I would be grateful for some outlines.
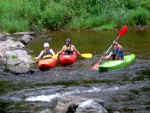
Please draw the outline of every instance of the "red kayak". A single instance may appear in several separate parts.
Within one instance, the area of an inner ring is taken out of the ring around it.
[[[47,58],[49,59],[45,59],[39,60],[38,65],[39,68],[42,69],[47,69],[52,68],[56,66],[58,61],[58,58]]]
[[[60,64],[65,65],[70,65],[74,63],[76,61],[77,57],[77,54],[74,50],[73,54],[68,55],[63,52],[59,57],[60,59]]]

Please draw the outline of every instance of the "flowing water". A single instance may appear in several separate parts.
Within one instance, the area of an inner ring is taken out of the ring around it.
[[[39,111],[45,110],[47,108],[53,109],[54,105],[53,100],[59,97],[63,98],[65,96],[71,95],[80,96],[88,98],[95,98],[104,100],[104,107],[111,113],[118,111],[122,113],[149,113],[150,111],[150,59],[150,53],[149,49],[150,45],[150,29],[142,31],[129,29],[125,35],[121,37],[118,41],[123,47],[124,53],[126,55],[132,53],[136,55],[136,59],[133,64],[125,68],[116,70],[112,70],[105,72],[99,72],[96,70],[90,70],[90,67],[94,65],[98,61],[100,57],[109,47],[113,41],[117,38],[119,30],[111,31],[57,31],[49,32],[46,34],[35,36],[35,39],[29,43],[26,47],[31,53],[34,57],[38,55],[43,48],[43,42],[49,42],[52,49],[57,52],[61,49],[65,42],[65,38],[70,38],[73,45],[82,53],[93,53],[93,59],[87,59],[79,57],[77,61],[71,66],[65,67],[61,67],[58,62],[58,66],[54,68],[46,71],[40,71],[38,70],[34,73],[29,74],[15,75],[7,73],[2,73],[0,77],[0,113],[10,112],[11,113],[35,113]],[[101,62],[105,62],[104,60]]]

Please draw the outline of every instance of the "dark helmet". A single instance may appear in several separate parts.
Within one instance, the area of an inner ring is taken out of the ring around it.
[[[72,43],[71,42],[71,41],[68,37],[66,40],[66,42]]]

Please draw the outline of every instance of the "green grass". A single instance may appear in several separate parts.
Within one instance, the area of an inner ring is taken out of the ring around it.
[[[143,25],[150,25],[150,14],[149,16],[150,8],[150,1],[148,0],[114,0],[116,1],[110,0],[104,0],[106,1],[98,0],[80,0],[82,1],[74,0],[4,0],[0,0],[0,31],[10,32],[10,33],[14,32],[23,31],[32,31],[30,30],[41,31],[47,29],[57,30],[60,29],[75,29],[73,30],[88,29],[94,28],[99,29],[108,29],[119,28],[126,24],[126,25],[130,26]]]
[[[19,57],[18,56],[17,54],[15,55],[10,56],[10,59],[14,59]]]

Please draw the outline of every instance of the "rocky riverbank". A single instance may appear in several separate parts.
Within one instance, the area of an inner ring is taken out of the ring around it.
[[[0,33],[0,60],[1,64],[0,62],[2,69],[3,67],[3,71],[9,71],[13,73],[18,74],[27,73],[33,69],[35,63],[34,62],[32,57],[29,53],[28,50],[25,49],[25,45],[31,40],[34,38],[31,35],[27,34],[27,33],[23,35],[19,38],[14,37],[10,34],[4,33]]]

